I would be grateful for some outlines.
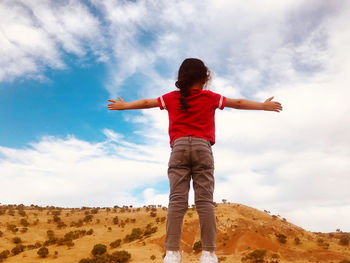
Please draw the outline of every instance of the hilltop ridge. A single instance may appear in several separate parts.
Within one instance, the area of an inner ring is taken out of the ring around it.
[[[95,207],[69,208],[14,205],[1,205],[0,210],[0,262],[13,263],[53,262],[58,263],[77,263],[83,259],[93,259],[91,252],[95,244],[101,244],[106,246],[107,253],[112,254],[117,251],[125,251],[130,254],[130,262],[162,262],[164,251],[166,212],[167,208],[157,205],[135,208],[131,206],[116,207]],[[217,244],[217,254],[220,262],[268,262],[272,263],[281,262],[350,262],[350,255],[349,246],[350,234],[339,231],[332,233],[316,233],[307,231],[289,222],[284,218],[240,204],[225,203],[216,205],[215,209],[216,213],[218,233]],[[184,262],[199,262],[200,238],[200,231],[198,217],[194,207],[188,209],[184,219],[181,247]],[[48,250],[48,254],[44,259],[39,256],[38,251],[45,246]]]

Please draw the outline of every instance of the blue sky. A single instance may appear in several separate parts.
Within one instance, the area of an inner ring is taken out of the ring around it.
[[[216,113],[216,130],[217,142],[214,147],[216,187],[214,198],[218,203],[223,199],[279,214],[288,220],[309,230],[318,231],[350,230],[349,159],[350,125],[347,121],[350,110],[349,102],[350,37],[349,4],[344,1],[269,0],[239,1],[220,0],[190,1],[139,1],[98,0],[36,1],[5,0],[0,2],[0,174],[2,186],[0,202],[4,204],[15,203],[64,206],[68,207],[159,204],[167,205],[168,195],[167,163],[170,151],[169,145],[167,113],[158,109],[116,112],[107,110],[107,100],[119,96],[128,101],[145,97],[152,98],[173,90],[178,67],[186,56],[202,58],[213,73],[210,89],[228,97],[262,101],[272,95],[284,105],[284,112],[278,113],[226,109]],[[193,203],[193,191],[189,199]]]

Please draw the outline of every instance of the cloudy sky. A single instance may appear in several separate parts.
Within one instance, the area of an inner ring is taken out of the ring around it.
[[[217,142],[213,147],[216,171],[215,202],[226,199],[230,202],[241,203],[262,210],[266,209],[308,230],[326,232],[337,230],[350,231],[350,86],[350,2],[317,0],[257,0],[245,1],[215,0],[167,1],[142,0],[130,1],[106,0],[66,1],[18,0],[1,0],[0,5],[0,198],[1,204],[51,205],[67,207],[159,204],[168,205],[167,162],[170,154],[167,113],[156,109],[117,112],[107,110],[107,100],[121,96],[127,101],[143,98],[154,98],[175,89],[174,83],[179,66],[185,57],[200,57],[214,74],[209,89],[228,97],[262,101],[272,95],[284,105],[282,113],[226,109],[216,113]],[[189,199],[193,202],[193,191]]]

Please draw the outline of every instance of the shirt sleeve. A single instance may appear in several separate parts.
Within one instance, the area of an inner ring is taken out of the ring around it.
[[[165,101],[164,100],[163,95],[157,98],[158,104],[161,110],[166,109]]]
[[[218,109],[223,110],[226,104],[226,98],[224,96],[214,92],[210,92],[212,97],[213,102],[215,106],[215,108],[220,108]]]
[[[157,98],[158,104],[160,109],[163,110],[165,109],[166,111],[168,108],[168,103],[170,103],[171,99],[173,96],[173,92],[171,92],[169,93],[163,94],[163,95]]]

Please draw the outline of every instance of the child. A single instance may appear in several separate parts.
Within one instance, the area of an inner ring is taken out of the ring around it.
[[[178,78],[175,84],[179,90],[171,92],[154,99],[143,99],[127,103],[118,97],[119,101],[108,100],[113,103],[107,105],[110,110],[141,109],[159,107],[168,111],[170,144],[172,149],[169,162],[168,175],[170,186],[169,204],[167,212],[165,248],[167,252],[163,263],[181,263],[181,256],[179,252],[183,219],[188,206],[188,196],[191,178],[193,181],[193,186],[195,194],[195,203],[200,222],[202,248],[201,263],[217,263],[216,248],[216,238],[217,232],[213,201],[214,183],[214,164],[211,146],[215,143],[215,126],[214,115],[217,108],[222,109],[226,107],[240,109],[262,110],[279,112],[283,109],[280,103],[272,101],[273,96],[262,103],[241,99],[230,99],[218,94],[204,89],[210,77],[210,71],[200,59],[188,58],[183,61],[178,72]]]

